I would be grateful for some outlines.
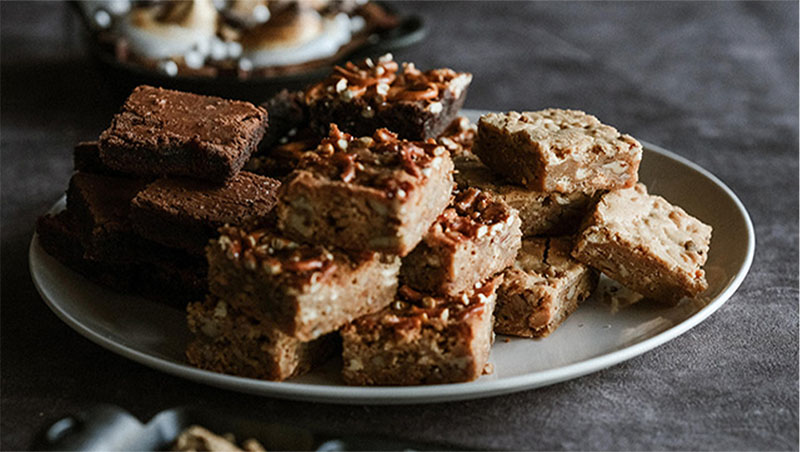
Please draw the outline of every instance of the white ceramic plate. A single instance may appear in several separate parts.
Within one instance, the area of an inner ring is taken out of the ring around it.
[[[652,192],[663,196],[714,228],[710,253],[706,267],[709,288],[699,300],[686,300],[671,309],[647,301],[619,309],[594,295],[554,333],[544,340],[511,339],[507,343],[501,335],[492,348],[493,373],[471,383],[410,387],[348,387],[341,382],[335,360],[323,368],[288,382],[270,382],[225,375],[196,369],[186,364],[183,358],[183,349],[189,337],[183,311],[135,297],[124,296],[90,282],[53,259],[41,249],[35,235],[30,246],[29,264],[33,280],[46,303],[69,326],[96,343],[116,353],[156,369],[192,380],[227,389],[266,396],[337,403],[382,404],[423,403],[486,397],[543,386],[585,375],[639,355],[678,336],[698,324],[722,306],[741,284],[751,264],[755,243],[753,227],[747,211],[735,194],[713,175],[696,165],[659,147],[645,143],[640,178]],[[63,198],[52,209],[57,212],[65,207]],[[478,119],[479,111],[464,112],[473,120]]]

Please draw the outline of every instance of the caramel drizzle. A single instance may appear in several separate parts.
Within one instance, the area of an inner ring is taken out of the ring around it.
[[[349,184],[362,174],[368,179],[371,173],[375,178],[365,182],[387,189],[387,196],[392,197],[403,191],[408,192],[414,185],[406,181],[398,181],[388,173],[385,178],[377,171],[398,167],[411,176],[418,179],[424,176],[419,164],[426,163],[436,156],[436,149],[440,147],[433,138],[421,143],[398,139],[397,135],[384,128],[376,130],[372,136],[358,139],[340,130],[336,124],[331,124],[329,136],[323,139],[315,151],[305,153],[300,163],[301,168],[313,167],[323,171],[331,171],[332,178],[337,178]]]
[[[462,239],[475,237],[480,227],[486,227],[505,222],[510,214],[508,209],[486,192],[471,187],[458,193],[453,200],[452,206],[444,211],[437,220],[443,232],[455,239]]]
[[[434,101],[442,97],[442,92],[447,89],[449,82],[459,74],[450,69],[436,69],[422,72],[409,63],[403,64],[403,72],[398,72],[399,68],[398,63],[392,60],[379,61],[376,65],[368,58],[357,64],[348,61],[344,66],[334,66],[333,73],[327,78],[308,89],[306,93],[306,100],[309,104],[330,94],[342,95],[346,99],[365,98],[373,101],[378,106],[395,101]],[[338,89],[343,80],[347,85],[342,89]]]
[[[218,241],[226,251],[228,257],[234,260],[241,260],[247,266],[248,260],[254,268],[264,263],[278,267],[282,271],[288,271],[294,273],[305,273],[323,271],[323,276],[327,275],[336,270],[336,265],[333,261],[334,256],[329,252],[320,246],[306,246],[278,237],[264,229],[247,232],[240,228],[232,226],[225,226],[219,229],[220,235]]]

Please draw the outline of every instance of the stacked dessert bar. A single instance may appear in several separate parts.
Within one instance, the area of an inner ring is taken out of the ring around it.
[[[220,226],[266,215],[276,202],[277,180],[240,170],[257,146],[267,125],[267,111],[248,103],[142,86],[134,90],[98,141],[78,144],[74,152],[75,171],[67,191],[67,209],[55,215],[42,216],[37,226],[40,242],[46,251],[90,278],[118,289],[178,303],[203,297],[207,289],[207,264],[203,255],[206,244]]]
[[[422,72],[409,63],[401,65],[388,56],[335,67],[333,74],[302,92],[282,92],[260,106],[143,86],[135,89],[98,142],[80,144],[75,151],[76,172],[69,185],[67,211],[40,219],[38,231],[45,250],[94,279],[124,290],[144,287],[177,300],[189,300],[187,321],[194,338],[185,351],[188,361],[201,369],[278,381],[305,373],[340,350],[344,382],[359,385],[407,385],[472,381],[491,369],[488,360],[495,333],[540,338],[552,333],[596,288],[600,271],[646,296],[670,303],[699,294],[707,287],[703,271],[712,229],[662,198],[650,195],[637,178],[643,149],[639,142],[581,111],[553,109],[484,115],[476,128],[457,116],[472,75],[443,68]]]

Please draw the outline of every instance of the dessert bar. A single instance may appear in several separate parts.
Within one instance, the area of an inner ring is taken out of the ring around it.
[[[63,211],[55,215],[44,215],[37,220],[37,233],[41,247],[61,263],[96,282],[123,293],[135,293],[151,299],[172,304],[180,304],[203,295],[207,291],[206,262],[183,258],[171,259],[174,254],[153,256],[151,261],[136,261],[129,256],[106,262],[86,259],[78,229],[69,211]]]
[[[73,217],[77,229],[80,235],[86,258],[94,260],[110,262],[138,260],[138,253],[148,247],[144,240],[134,234],[128,219],[131,201],[146,185],[146,181],[138,178],[118,177],[96,174],[77,172],[71,178],[67,192],[67,206]]]
[[[304,245],[285,239],[268,227],[252,229],[233,227],[222,227],[219,238],[211,242],[207,249],[209,268],[209,283],[211,292],[230,301],[240,307],[260,312],[272,319],[285,334],[301,340],[307,341],[336,330],[355,318],[378,310],[389,304],[396,290],[400,261],[396,256],[388,256],[373,252],[363,252],[351,255],[317,245]]]
[[[415,68],[412,63],[405,63],[401,69],[389,53],[376,61],[367,59],[357,64],[349,62],[342,66],[335,66],[332,75],[307,89],[306,98],[312,127],[323,135],[327,134],[329,124],[336,123],[343,131],[359,136],[368,136],[380,128],[386,128],[409,140],[421,140],[437,137],[454,119],[464,102],[467,90],[472,78],[472,74],[456,72],[450,69],[436,69],[423,72]]]
[[[267,150],[275,145],[280,144],[280,140],[293,135],[299,130],[307,127],[309,122],[307,108],[305,104],[305,94],[301,91],[289,91],[285,89],[276,94],[261,105],[269,114],[269,125],[259,146],[259,150]]]
[[[402,262],[401,277],[404,283],[419,291],[454,296],[466,291],[504,269],[513,263],[521,243],[520,220],[516,211],[490,194],[473,188],[468,188],[458,193],[451,205],[438,217],[420,243]]]
[[[104,164],[116,170],[142,175],[167,175],[188,176],[221,183],[235,176],[256,148],[264,133],[267,125],[267,111],[250,103],[169,90],[142,85],[136,88],[113,119],[111,126],[100,135],[100,156]]]
[[[202,255],[210,238],[215,237],[217,228],[226,224],[240,224],[264,219],[276,203],[276,193],[280,182],[274,179],[247,172],[241,172],[222,186],[205,181],[187,178],[161,178],[151,183],[133,198],[130,215],[131,222],[137,232],[144,237],[169,247],[179,248],[196,255]]]
[[[347,249],[360,250],[368,249],[405,256],[416,246],[436,218],[449,204],[453,183],[452,175],[453,163],[445,148],[433,142],[412,142],[398,139],[396,135],[384,129],[377,130],[372,137],[355,138],[332,125],[330,134],[315,151],[305,153],[297,170],[282,185],[279,202],[276,208],[280,228],[293,238]]]
[[[403,385],[434,384],[469,381],[480,377],[487,364],[493,337],[492,327],[496,285],[503,279],[499,276],[489,281],[474,292],[454,298],[429,296],[404,286],[398,292],[397,299],[381,311],[357,319],[340,331],[343,341],[343,363],[342,374],[346,383],[353,385]]]
[[[712,228],[686,213],[682,208],[672,205],[660,196],[649,195],[643,183],[631,188],[613,191],[604,195],[585,222],[572,253],[575,258],[600,270],[613,279],[647,297],[675,305],[682,297],[693,297],[707,289],[705,273],[701,268],[707,259]]]
[[[190,331],[195,334],[195,338],[188,346],[186,352],[187,360],[193,365],[202,369],[245,377],[272,380],[284,380],[307,372],[316,365],[322,363],[336,352],[339,341],[335,334],[330,334],[309,342],[304,342],[290,337],[284,334],[270,322],[262,317],[253,316],[231,304],[214,296],[208,296],[204,302],[191,303],[187,308],[187,320]]]
[[[584,215],[589,208],[593,197],[580,191],[569,193],[535,191],[520,185],[507,182],[491,170],[472,154],[464,153],[453,158],[455,167],[454,178],[459,188],[474,187],[494,193],[497,197],[519,212],[522,233],[525,237],[537,235],[560,235],[571,234],[576,232]]]
[[[512,181],[538,191],[569,193],[579,191],[590,192],[630,187],[636,183],[638,169],[642,154],[642,145],[629,135],[620,134],[615,128],[603,124],[594,116],[575,110],[547,109],[542,111],[530,112],[491,113],[481,117],[473,151],[488,167]]]
[[[573,312],[577,309],[579,303],[590,296],[596,287],[599,272],[577,261],[570,256],[572,241],[570,237],[547,237],[524,239],[515,264],[504,272],[504,279],[497,292],[494,329],[496,333],[525,337],[541,338],[550,334]]]

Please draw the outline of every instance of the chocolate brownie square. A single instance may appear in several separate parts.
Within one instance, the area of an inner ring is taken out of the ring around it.
[[[336,123],[343,131],[359,136],[368,136],[380,128],[386,128],[408,140],[421,140],[437,137],[454,119],[464,102],[467,90],[472,78],[472,74],[456,72],[450,69],[437,69],[421,72],[411,63],[405,63],[401,69],[389,53],[374,62],[368,58],[357,64],[349,62],[342,66],[335,66],[332,74],[321,82],[308,88],[306,92],[306,101],[312,126],[322,135],[327,134],[330,123]]]
[[[432,141],[414,142],[398,139],[396,135],[384,129],[377,130],[372,137],[356,138],[333,127],[330,134],[315,151],[305,153],[297,171],[293,172],[282,186],[276,211],[280,228],[291,237],[300,241],[311,242],[353,250],[373,250],[405,256],[416,246],[436,218],[449,204],[452,188],[452,162],[446,149]]]
[[[451,205],[438,217],[420,243],[402,262],[401,277],[405,284],[424,292],[455,296],[474,287],[513,263],[521,243],[520,219],[516,211],[490,194],[470,187],[458,193]]]
[[[144,85],[136,88],[113,119],[111,126],[100,135],[100,156],[104,164],[113,169],[134,174],[157,176],[165,175],[188,176],[220,183],[230,179],[236,175],[256,148],[264,133],[267,125],[267,111],[250,103],[169,90]]]
[[[638,169],[642,155],[642,145],[629,135],[621,134],[613,127],[603,124],[594,116],[575,110],[547,109],[533,112],[490,113],[481,117],[473,151],[488,167],[512,181],[536,191],[570,193],[579,191],[588,192],[630,187],[636,183]]]
[[[662,197],[648,194],[646,187],[642,183],[630,188],[612,191],[604,195],[586,220],[571,254],[578,260],[594,267],[625,286],[645,296],[669,304],[676,304],[684,297],[694,297],[707,289],[708,285],[702,268],[708,256],[712,227],[691,216],[679,207],[671,204]]]
[[[257,228],[221,227],[219,237],[211,242],[207,249],[210,291],[242,309],[267,315],[286,335],[305,341],[311,340],[338,329],[355,318],[378,310],[389,304],[396,290],[400,259],[395,256],[388,256],[373,252],[366,252],[350,255],[318,245],[303,245],[284,238],[269,227]]]
[[[524,239],[514,265],[504,271],[504,279],[497,292],[497,301],[495,313],[495,332],[515,336],[541,338],[550,334],[573,312],[577,309],[579,303],[590,296],[596,287],[598,280],[598,272],[592,268],[573,259],[570,255],[572,244],[572,237],[538,238]]]
[[[269,126],[259,146],[260,150],[267,150],[279,144],[281,140],[294,135],[297,131],[308,127],[309,121],[307,107],[305,104],[305,94],[301,91],[289,91],[284,89],[265,102],[260,105],[269,113]]]
[[[217,228],[226,224],[237,224],[262,220],[269,214],[276,202],[276,192],[280,182],[274,179],[247,172],[241,172],[221,186],[205,181],[187,178],[161,178],[149,184],[134,197],[131,204],[130,220],[136,232],[143,237],[167,246],[181,249],[196,255],[202,255],[209,240],[217,235]]]
[[[125,177],[117,177],[105,175],[77,172],[71,178],[67,192],[67,206],[73,217],[85,251],[85,258],[107,262],[138,261],[138,253],[149,246],[141,238],[134,234],[128,219],[132,199],[146,186],[147,180]]]
[[[521,229],[524,237],[540,235],[564,235],[573,234],[577,231],[584,216],[590,208],[596,196],[578,191],[569,193],[533,191],[521,185],[508,182],[493,172],[471,153],[463,153],[453,158],[455,168],[454,179],[459,188],[475,187],[492,193],[518,211],[521,222]]]
[[[343,341],[343,361],[342,376],[348,385],[412,385],[449,383],[475,380],[483,374],[487,364],[493,339],[492,327],[496,288],[503,276],[497,276],[472,293],[465,293],[456,298],[432,296],[415,291],[406,286],[401,287],[396,300],[383,310],[357,319],[340,330]]]
[[[285,335],[272,323],[262,316],[254,315],[214,296],[208,296],[205,301],[190,304],[187,308],[187,320],[189,328],[196,338],[187,345],[186,356],[189,363],[202,369],[245,377],[279,381],[303,374],[332,356],[340,345],[336,334],[332,333],[311,341],[305,342]]]

